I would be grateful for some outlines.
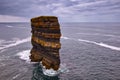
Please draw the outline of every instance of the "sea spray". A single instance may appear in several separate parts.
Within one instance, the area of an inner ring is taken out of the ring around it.
[[[29,58],[30,54],[30,50],[26,50],[19,52],[15,55],[17,56],[22,60],[27,61],[25,62],[30,63],[30,59]]]
[[[60,67],[57,71],[52,69],[53,68],[49,69],[46,69],[45,66],[42,65],[42,63],[39,64],[43,67],[42,68],[44,75],[51,76],[56,76],[63,73],[69,72],[69,70],[66,65],[67,64],[60,64]]]

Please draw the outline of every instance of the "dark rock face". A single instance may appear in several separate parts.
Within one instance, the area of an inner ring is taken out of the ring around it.
[[[42,63],[46,68],[47,69],[53,68],[54,70],[58,70],[60,63],[59,49],[61,48],[60,39],[61,36],[60,27],[57,17],[53,16],[39,16],[41,17],[32,18],[31,21],[32,35],[31,42],[33,46],[33,48],[32,48],[30,53],[31,53],[30,59],[32,59],[30,60],[34,62],[38,62],[42,61]]]

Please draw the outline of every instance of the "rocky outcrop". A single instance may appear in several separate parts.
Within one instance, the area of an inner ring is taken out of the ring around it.
[[[39,62],[42,61],[42,63],[46,68],[47,69],[53,68],[54,70],[58,70],[60,63],[59,49],[61,48],[60,39],[61,36],[60,27],[57,17],[53,16],[39,16],[41,17],[36,17],[31,19],[32,36],[31,41],[33,48],[32,47],[30,54],[31,52],[31,56],[30,57],[31,61],[35,62]]]

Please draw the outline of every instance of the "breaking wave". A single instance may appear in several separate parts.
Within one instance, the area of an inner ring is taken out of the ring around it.
[[[52,69],[45,69],[45,66],[42,65],[40,61],[40,65],[42,66],[42,70],[45,75],[50,76],[56,76],[62,73],[70,72],[69,71],[67,68],[66,64],[60,64],[60,68],[56,71]],[[30,54],[30,50],[26,50],[19,52],[15,55],[17,56],[21,59],[27,62],[28,63],[30,63],[30,57],[29,59]]]
[[[26,62],[30,62],[30,57],[29,59],[30,54],[30,50],[25,50],[20,52],[19,52],[15,55],[18,56],[19,56],[19,58],[26,61]]]
[[[67,64],[60,64],[60,68],[56,71],[52,69],[45,69],[45,67],[41,64],[43,66],[42,70],[43,70],[44,75],[51,76],[56,76],[62,73],[70,72],[69,71],[69,70],[66,65]]]
[[[0,51],[1,50],[8,48],[13,47],[26,42],[30,41],[30,37],[20,40],[18,40],[13,43],[6,45],[2,45],[4,46],[0,47]],[[4,42],[5,42],[5,41],[4,40]]]

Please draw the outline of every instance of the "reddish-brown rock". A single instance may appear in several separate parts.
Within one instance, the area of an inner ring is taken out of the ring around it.
[[[60,39],[61,35],[59,21],[58,23],[58,18],[54,16],[39,16],[41,17],[36,17],[31,19],[32,36],[31,41],[33,48],[32,48],[30,53],[31,53],[30,59],[32,59],[30,60],[34,62],[38,62],[42,61],[42,63],[46,68],[47,69],[53,68],[54,70],[58,70],[60,65],[60,61],[59,50],[61,48]]]

